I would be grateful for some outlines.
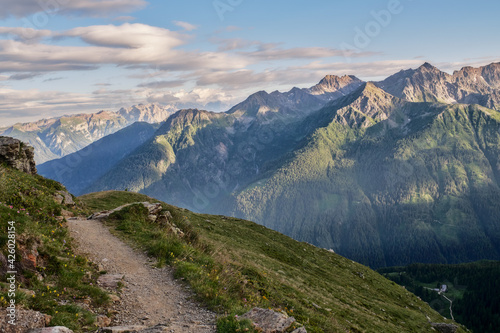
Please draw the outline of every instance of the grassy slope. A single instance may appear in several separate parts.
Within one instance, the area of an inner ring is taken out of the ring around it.
[[[181,239],[167,230],[147,221],[147,211],[140,205],[134,205],[112,215],[109,222],[121,235],[138,243],[164,263],[172,264],[176,268],[177,276],[185,278],[191,285],[200,299],[214,309],[231,316],[242,313],[255,306],[284,310],[305,325],[309,332],[426,332],[431,329],[427,317],[436,322],[442,322],[443,318],[417,297],[368,268],[338,255],[305,243],[296,242],[290,238],[252,222],[219,216],[197,214],[165,204],[164,208],[171,212],[175,224],[186,233]],[[126,203],[144,201],[147,197],[129,192],[105,192],[85,195],[79,198],[92,210],[109,209]],[[221,319],[218,324],[220,329],[227,319]]]
[[[7,255],[7,231],[8,221],[15,221],[17,246],[16,263],[18,290],[22,288],[34,292],[34,296],[20,291],[16,295],[18,306],[36,310],[52,316],[50,326],[61,325],[66,326],[78,332],[88,331],[97,328],[93,325],[96,313],[106,314],[107,294],[95,286],[98,274],[85,258],[75,255],[65,222],[57,219],[63,209],[72,210],[78,214],[78,208],[73,209],[56,203],[53,198],[56,191],[65,189],[60,183],[37,176],[32,176],[0,165],[0,252]],[[26,258],[22,258],[23,249],[34,246],[39,253],[36,268],[24,264]],[[5,276],[0,276],[1,285],[0,292],[0,307],[6,307],[8,299]],[[89,311],[89,306],[96,312]]]

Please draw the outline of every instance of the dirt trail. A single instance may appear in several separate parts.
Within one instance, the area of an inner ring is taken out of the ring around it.
[[[108,274],[124,274],[124,286],[120,296],[121,300],[113,306],[117,312],[113,326],[132,325],[138,325],[153,326],[159,324],[169,324],[167,332],[196,333],[215,332],[215,314],[201,307],[190,299],[192,294],[188,288],[174,280],[172,269],[168,267],[160,269],[152,267],[154,263],[145,255],[133,250],[129,246],[113,235],[109,231],[101,222],[95,220],[77,219],[70,219],[68,222],[71,235],[76,241],[78,251],[94,262],[101,265]]]

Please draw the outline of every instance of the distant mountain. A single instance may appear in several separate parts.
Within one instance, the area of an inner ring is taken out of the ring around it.
[[[83,148],[99,139],[115,132],[135,122],[140,121],[151,123],[157,123],[165,120],[169,115],[173,113],[172,110],[153,104],[143,105],[141,104],[127,109],[123,108],[116,112],[104,111],[91,114],[83,114],[64,116],[58,118],[46,119],[30,123],[16,124],[9,127],[0,128],[0,135],[5,135],[13,137],[30,144],[35,148],[35,159],[38,164],[64,156],[77,151]]]
[[[451,75],[442,72],[427,63],[419,68],[401,72],[379,83],[364,83],[351,76],[341,77],[329,76],[310,89],[293,89],[288,92],[258,92],[224,114],[198,110],[181,110],[170,117],[150,140],[128,155],[83,192],[113,189],[138,191],[192,210],[240,217],[256,221],[299,240],[327,248],[374,267],[420,262],[451,263],[483,259],[500,259],[500,209],[496,207],[500,194],[500,112],[480,105],[462,104],[454,87],[461,87],[463,96],[495,96],[498,76],[495,64],[478,69],[464,69]]]
[[[412,69],[401,71],[376,84],[381,88],[393,95],[414,102],[424,101],[431,102],[477,104],[493,109],[500,110],[500,63],[494,63],[480,68],[464,67],[459,71],[455,71],[452,76],[427,63],[414,70]]]
[[[327,75],[316,85],[306,90],[307,92],[324,100],[330,101],[346,95],[352,92],[361,86],[364,82],[356,77],[351,75],[346,75],[341,77],[334,75]]]
[[[251,95],[246,100],[230,109],[228,113],[238,117],[257,118],[261,120],[269,120],[278,116],[290,118],[290,117],[297,118],[303,117],[321,108],[327,103],[343,96],[353,91],[363,84],[364,82],[353,76],[345,76],[341,77],[329,75],[324,78],[316,85],[307,89],[292,88],[290,91],[283,93],[275,91],[270,94],[264,91],[261,91]]]
[[[89,186],[114,166],[118,162],[142,144],[151,138],[159,126],[159,124],[152,124],[141,122],[137,122],[129,126],[105,137],[76,152],[67,155],[60,159],[48,161],[38,166],[38,173],[43,176],[64,183],[67,189],[76,195],[81,194],[83,190]]]

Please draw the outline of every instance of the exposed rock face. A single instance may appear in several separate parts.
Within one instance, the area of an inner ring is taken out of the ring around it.
[[[16,309],[16,316],[15,320],[16,324],[15,326],[8,323],[9,317],[5,315],[8,313],[6,308],[2,308],[0,311],[0,332],[7,333],[24,333],[32,329],[45,327],[46,322],[45,319],[45,315],[37,311],[20,309]]]
[[[0,136],[0,163],[5,163],[10,166],[21,171],[31,174],[37,174],[36,165],[34,159],[34,148],[25,144],[21,141],[10,137]]]
[[[458,327],[456,325],[443,323],[431,323],[431,326],[437,331],[443,333],[455,333],[458,329]]]
[[[252,321],[254,325],[258,327],[263,333],[279,333],[286,332],[291,326],[295,321],[295,319],[283,313],[276,312],[272,310],[259,308],[254,308],[242,316],[241,317]]]

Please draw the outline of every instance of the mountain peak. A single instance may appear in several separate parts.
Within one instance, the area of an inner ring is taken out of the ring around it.
[[[336,75],[327,75],[314,87],[322,87],[324,91],[328,91],[331,92],[336,91],[354,82],[362,82],[358,78],[352,75],[345,75],[340,77]]]
[[[426,62],[420,66],[417,70],[418,71],[440,71],[439,69],[428,62]]]
[[[345,75],[340,77],[335,75],[326,75],[318,84],[312,87],[307,90],[310,94],[317,96],[324,100],[333,100],[351,93],[362,85],[363,81],[352,75]]]

